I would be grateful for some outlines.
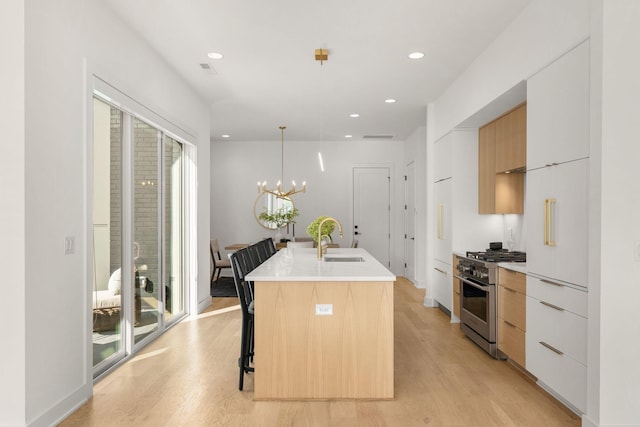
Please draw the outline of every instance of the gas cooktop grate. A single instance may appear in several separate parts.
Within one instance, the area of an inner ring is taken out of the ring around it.
[[[526,262],[526,253],[518,251],[498,250],[488,250],[476,252],[468,251],[466,254],[467,257],[473,259],[490,262]]]

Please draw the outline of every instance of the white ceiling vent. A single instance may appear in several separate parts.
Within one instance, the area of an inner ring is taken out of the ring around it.
[[[200,66],[205,73],[209,74],[214,75],[218,74],[214,67],[209,63],[200,63]]]
[[[392,139],[393,137],[393,135],[386,135],[382,134],[384,135],[365,135],[361,138],[366,139]]]

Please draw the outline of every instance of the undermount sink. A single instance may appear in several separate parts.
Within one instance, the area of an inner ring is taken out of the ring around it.
[[[324,258],[324,262],[365,262],[364,258],[357,256],[330,256],[332,255],[326,256],[325,254]]]

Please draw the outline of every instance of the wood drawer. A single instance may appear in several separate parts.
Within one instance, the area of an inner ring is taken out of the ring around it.
[[[498,288],[498,316],[516,326],[526,332],[526,296],[522,293],[517,292],[510,288],[509,289],[501,285]]]
[[[461,304],[460,295],[460,281],[454,277],[452,281],[453,285],[453,314],[456,316],[460,317],[460,302]]]
[[[527,297],[527,333],[536,344],[540,341],[544,342],[572,358],[585,365],[587,364],[587,319],[565,310],[562,311],[548,306],[541,301],[533,298]]]
[[[512,360],[524,368],[526,365],[526,357],[525,342],[526,344],[525,332],[521,329],[499,317],[498,320],[498,349],[505,354]]]
[[[560,355],[545,347],[537,340],[527,332],[526,337],[526,369],[538,378],[544,388],[551,389],[552,393],[558,395],[584,414],[586,409],[587,369],[585,365],[566,355]]]
[[[498,275],[498,284],[526,295],[526,275],[522,273],[500,267]]]
[[[588,295],[586,291],[582,291],[553,281],[549,279],[544,279],[528,275],[526,276],[527,284],[527,295],[537,299],[554,305],[563,309],[584,317],[588,317]]]

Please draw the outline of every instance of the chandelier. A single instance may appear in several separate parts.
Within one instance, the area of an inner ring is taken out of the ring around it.
[[[304,192],[306,191],[306,182],[303,181],[301,189],[297,189],[295,181],[292,180],[292,188],[288,191],[282,191],[284,172],[284,131],[286,128],[286,126],[278,126],[281,131],[281,178],[276,184],[276,189],[271,189],[267,188],[267,181],[258,182],[258,193],[260,194],[264,193],[271,194],[279,198],[286,198],[297,193]]]

